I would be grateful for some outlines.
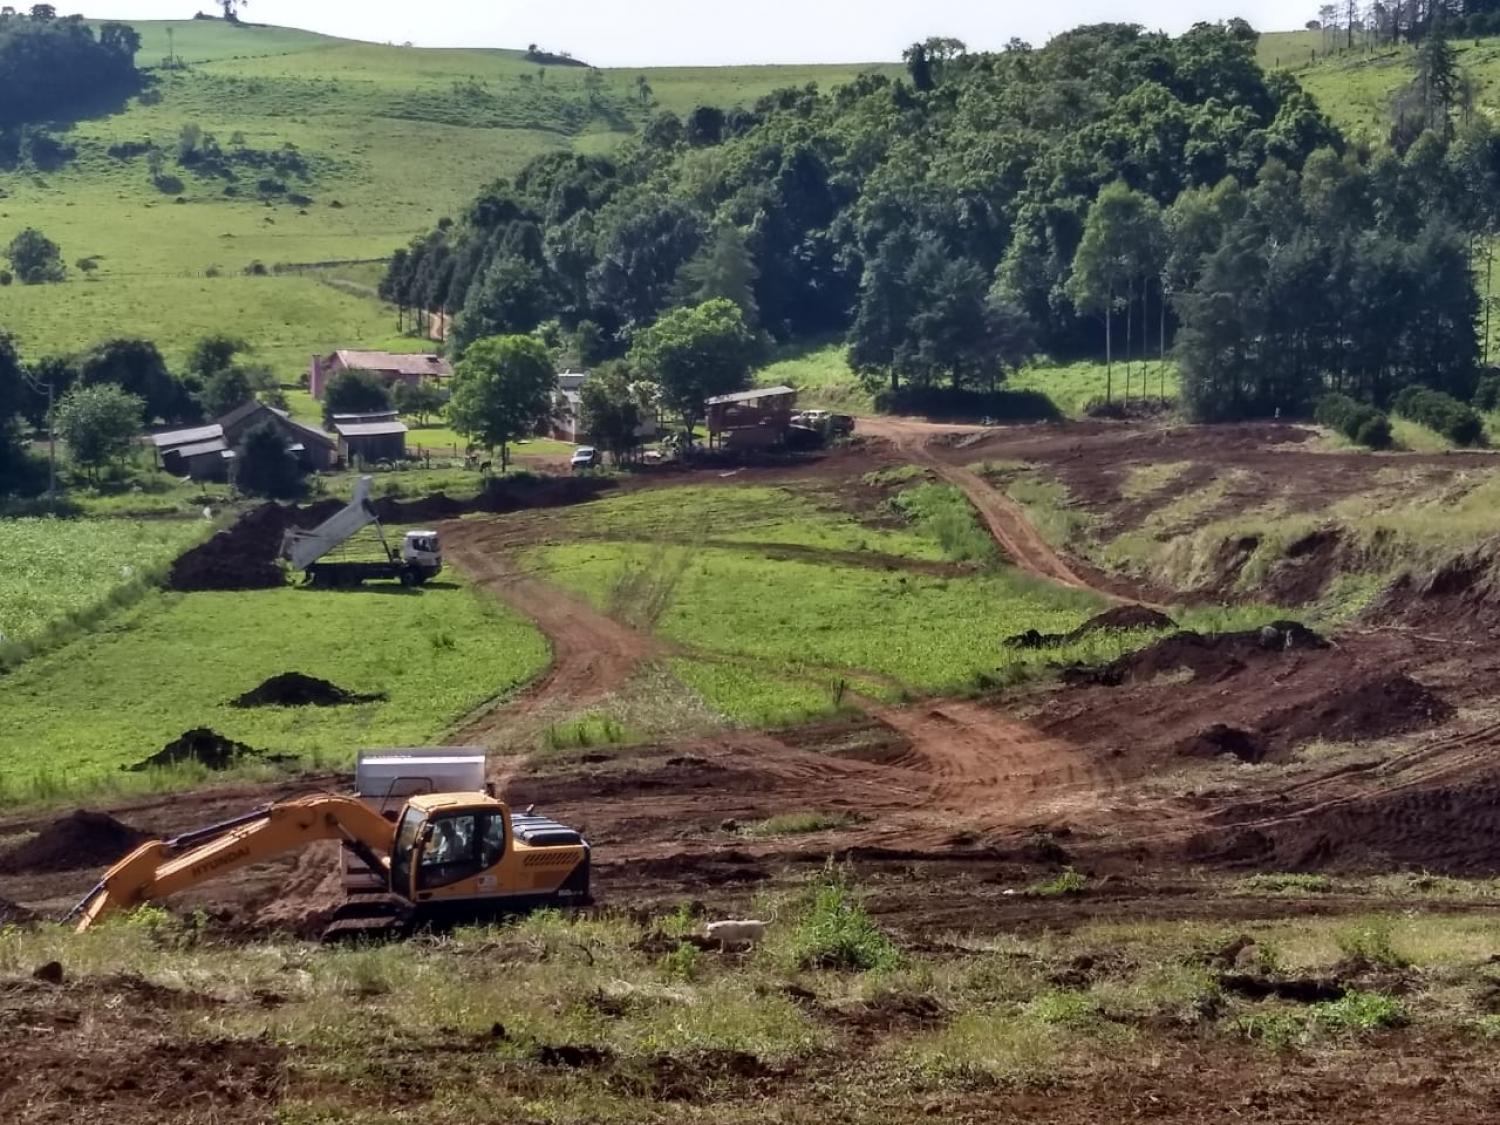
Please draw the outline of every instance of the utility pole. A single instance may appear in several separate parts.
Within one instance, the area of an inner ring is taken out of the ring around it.
[[[47,414],[49,442],[49,482],[48,497],[55,511],[57,496],[56,446],[56,427],[54,406],[55,382],[50,379],[45,383],[48,405]],[[33,390],[39,392],[43,389],[42,383],[22,370],[22,377]]]

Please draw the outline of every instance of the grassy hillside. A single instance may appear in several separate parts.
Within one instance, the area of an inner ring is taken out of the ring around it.
[[[133,333],[154,337],[173,362],[205,331],[222,328],[244,335],[288,378],[304,367],[308,353],[338,345],[393,346],[394,316],[360,291],[375,271],[357,265],[339,287],[340,271],[247,276],[251,268],[378,259],[464,205],[485,181],[518,171],[532,156],[561,147],[605,151],[631,133],[649,113],[636,96],[636,78],[644,72],[655,92],[653,106],[685,111],[700,103],[734,104],[787,85],[838,84],[859,72],[859,67],[764,67],[603,72],[603,88],[590,97],[582,68],[539,68],[514,51],[417,49],[352,42],[283,28],[232,27],[216,21],[139,22],[144,44],[137,62],[150,69],[151,89],[113,116],[79,122],[66,135],[78,157],[55,172],[0,174],[0,245],[30,224],[60,243],[71,274],[62,287],[8,289],[0,325],[19,335],[27,354],[84,347],[107,335]],[[189,124],[215,136],[235,178],[179,163],[179,137]],[[165,165],[155,183],[143,150],[150,143],[164,150]],[[273,170],[293,144],[299,172]],[[279,179],[287,189],[262,199],[262,178]],[[166,68],[169,29],[181,69]],[[98,268],[87,273],[73,264],[93,257]]]
[[[1348,133],[1378,142],[1384,139],[1389,132],[1391,100],[1399,89],[1412,80],[1412,48],[1408,46],[1369,48],[1360,45],[1326,54],[1320,32],[1294,32],[1263,36],[1258,54],[1263,65],[1288,68],[1317,99],[1324,110]],[[1478,110],[1492,116],[1500,107],[1500,38],[1460,39],[1452,41],[1460,68],[1476,79]]]

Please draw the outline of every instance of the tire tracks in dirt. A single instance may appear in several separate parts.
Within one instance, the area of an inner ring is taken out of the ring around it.
[[[946,434],[972,434],[974,428],[896,418],[861,418],[858,423],[859,433],[888,440],[897,452],[961,490],[974,506],[998,545],[1017,568],[1072,589],[1093,591],[1115,601],[1119,596],[1086,580],[1039,533],[1021,506],[993,487],[972,470],[943,461],[928,448],[933,438]]]
[[[552,661],[544,675],[517,694],[495,705],[488,705],[458,721],[452,733],[453,740],[488,745],[502,735],[514,739],[542,721],[549,709],[563,702],[571,709],[584,708],[623,688],[645,665],[663,655],[664,649],[652,635],[628,627],[594,609],[584,600],[519,570],[507,558],[501,542],[505,534],[490,520],[444,522],[439,528],[448,557],[476,582],[532,622],[545,634],[552,649]]]

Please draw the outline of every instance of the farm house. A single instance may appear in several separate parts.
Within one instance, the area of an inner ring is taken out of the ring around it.
[[[448,361],[434,354],[398,354],[380,351],[339,350],[325,357],[313,356],[309,370],[309,389],[314,399],[321,399],[329,380],[343,370],[362,370],[371,372],[389,388],[398,383],[416,384],[426,380],[445,380],[452,377],[453,371]]]
[[[763,448],[776,444],[784,439],[791,425],[791,416],[796,407],[797,390],[785,385],[711,397],[705,400],[707,410],[706,423],[711,441],[730,448]]]

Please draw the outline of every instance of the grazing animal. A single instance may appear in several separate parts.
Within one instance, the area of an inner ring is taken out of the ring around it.
[[[483,474],[487,474],[491,472],[492,466],[492,461],[486,460],[480,464],[479,471]]]
[[[719,942],[721,951],[726,950],[732,944],[738,947],[751,947],[757,944],[763,939],[767,923],[759,920],[728,920],[707,923],[704,932],[705,939]]]

